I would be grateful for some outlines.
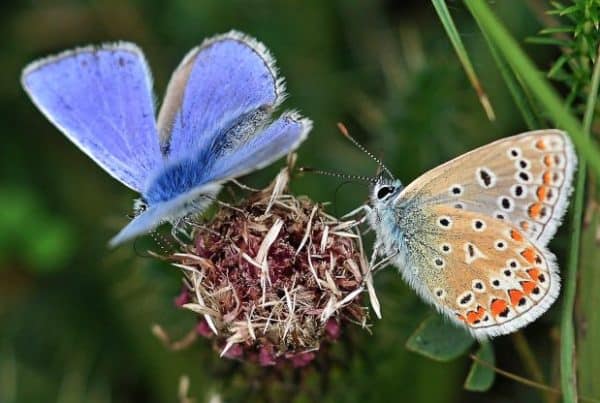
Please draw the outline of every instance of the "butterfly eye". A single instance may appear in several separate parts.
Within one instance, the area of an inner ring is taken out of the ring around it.
[[[390,186],[382,186],[377,192],[377,198],[380,200],[384,199],[385,197],[394,192],[394,187]]]
[[[147,210],[148,206],[148,205],[145,199],[141,198],[136,200],[135,200],[133,209],[134,215],[134,217],[139,215]]]

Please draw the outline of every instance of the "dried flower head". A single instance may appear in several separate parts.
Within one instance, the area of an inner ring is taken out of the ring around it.
[[[212,339],[222,356],[256,362],[265,367],[289,360],[296,367],[303,366],[312,361],[322,342],[337,339],[346,323],[353,322],[366,327],[369,312],[361,303],[361,294],[368,288],[373,306],[377,309],[358,230],[352,221],[340,221],[324,212],[321,207],[305,197],[294,197],[286,192],[289,175],[286,167],[267,189],[252,194],[250,198],[235,206],[222,206],[211,221],[203,225],[194,225],[191,243],[183,245],[184,250],[171,256],[174,265],[182,269],[185,277],[184,288],[176,303],[199,314],[198,334]]]

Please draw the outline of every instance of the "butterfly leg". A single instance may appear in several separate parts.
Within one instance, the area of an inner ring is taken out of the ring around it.
[[[220,201],[220,200],[217,199],[215,200],[220,206],[228,208],[243,214],[247,214],[246,213],[245,211],[234,206],[228,203]]]
[[[253,188],[244,184],[233,178],[229,180],[231,182],[238,186],[240,188],[244,190],[255,192],[261,191],[259,189]]]
[[[363,205],[359,207],[342,216],[341,219],[344,219],[352,217],[357,215],[362,212],[364,212],[364,215],[357,220],[355,224],[357,226],[363,224],[367,219],[367,218],[371,212],[371,207],[367,205]]]
[[[185,229],[185,225],[187,222],[183,219],[177,219],[171,223],[172,227],[171,228],[171,235],[182,247],[188,244],[184,241],[180,238],[180,235],[184,235],[186,238],[191,239],[191,235]]]
[[[341,217],[343,219],[348,218],[354,216],[363,211],[365,211],[366,215],[368,215],[371,211],[371,207],[365,204],[365,205],[360,206],[357,208],[347,213]]]
[[[245,211],[238,208],[228,203],[224,202],[220,200],[215,197],[208,196],[204,196],[207,198],[215,202],[221,206],[222,207],[228,208],[236,211],[245,215],[246,213]]]
[[[370,268],[374,267],[377,256],[378,256],[381,249],[381,244],[380,242],[376,242],[374,245],[373,249],[369,263],[369,268]]]
[[[381,269],[391,262],[399,253],[397,249],[392,253],[387,254],[384,258],[377,262],[377,258],[380,254],[382,244],[378,242],[374,245],[369,264],[369,271],[373,273]]]
[[[180,246],[184,246],[187,245],[185,241],[180,238],[178,233],[181,232],[174,228],[174,226],[171,230],[171,235],[176,242],[180,244]]]
[[[371,266],[370,267],[370,272],[374,274],[380,270],[386,267],[399,253],[398,251],[394,252],[394,253],[387,256],[378,262]]]
[[[194,218],[190,216],[184,218],[186,224],[196,229],[199,229],[203,231],[209,232],[215,235],[220,235],[218,232],[212,229],[205,225],[200,221],[194,219]]]

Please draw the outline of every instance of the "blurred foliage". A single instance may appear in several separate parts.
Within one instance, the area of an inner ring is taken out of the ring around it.
[[[0,261],[16,261],[23,260],[24,268],[40,272],[58,270],[65,266],[68,258],[77,246],[73,231],[69,223],[51,216],[40,204],[42,200],[26,188],[6,188],[0,195]]]
[[[595,386],[597,377],[594,372],[599,363],[597,356],[590,353],[590,348],[600,331],[600,322],[593,320],[596,307],[597,284],[600,280],[593,260],[600,241],[599,227],[597,222],[599,197],[597,193],[596,176],[592,172],[588,178],[586,160],[579,163],[573,208],[571,229],[572,235],[568,263],[568,275],[564,289],[563,316],[561,322],[561,387],[565,401],[575,401],[580,397],[600,398],[600,391]],[[539,36],[530,38],[529,42],[540,43],[557,47],[561,53],[547,73],[548,77],[558,81],[569,90],[564,103],[576,114],[583,116],[582,125],[587,136],[598,139],[600,131],[594,122],[600,108],[597,99],[600,82],[600,2],[593,0],[572,0],[566,3],[553,2],[552,7],[547,13],[549,26],[541,31]]]
[[[297,108],[315,121],[314,131],[299,152],[299,164],[360,174],[372,174],[377,167],[339,135],[334,123],[342,120],[359,140],[377,153],[405,183],[441,162],[497,138],[527,129],[477,26],[460,1],[447,3],[474,67],[494,107],[496,121],[488,121],[430,2],[415,1],[291,0],[171,1],[29,1],[2,3],[0,109],[6,141],[0,149],[0,330],[0,402],[131,402],[176,401],[180,375],[188,374],[191,384],[189,394],[202,402],[221,394],[225,401],[261,401],[260,388],[249,388],[247,375],[257,382],[265,378],[257,369],[221,359],[202,341],[185,351],[172,352],[151,335],[152,323],[160,323],[175,337],[184,335],[195,325],[193,316],[174,307],[173,300],[180,287],[179,274],[171,267],[138,255],[145,242],[109,251],[105,242],[125,223],[134,195],[103,172],[45,120],[25,96],[19,85],[20,69],[30,60],[78,45],[126,39],[140,44],[153,70],[157,99],[162,97],[168,78],[182,56],[206,37],[235,28],[257,37],[273,51],[291,94],[284,106]],[[338,346],[331,364],[303,372],[307,389],[298,391],[296,401],[387,401],[399,397],[411,402],[538,401],[542,397],[536,390],[499,376],[486,395],[462,389],[471,361],[467,355],[448,363],[435,362],[407,350],[404,345],[419,323],[432,312],[392,269],[375,278],[384,318],[374,323],[371,334],[357,327],[349,344]],[[354,184],[339,186],[335,179],[305,175],[293,179],[293,190],[319,201],[333,201],[331,212],[342,215],[366,200],[368,189]],[[557,385],[557,308],[523,330],[548,384]],[[544,1],[505,0],[493,3],[493,9],[520,42],[547,26]],[[497,367],[527,376],[526,367],[509,336],[493,340]],[[526,46],[526,50],[540,66],[552,66],[559,52],[554,47]],[[276,165],[243,179],[248,185],[265,185],[278,170]],[[563,229],[551,246],[563,263],[568,236]],[[289,374],[277,396],[287,396],[297,380]],[[598,352],[588,347],[588,359],[598,366]]]
[[[590,79],[594,63],[597,57],[600,40],[600,3],[595,0],[574,0],[564,3],[554,1],[546,14],[555,18],[550,20],[553,26],[542,29],[539,36],[528,38],[529,42],[550,45],[561,49],[561,54],[553,63],[547,74],[551,78],[565,85],[568,89],[567,104],[574,105],[575,110],[583,115],[583,106],[589,94]]]
[[[473,339],[465,329],[453,326],[443,317],[439,315],[433,315],[424,321],[409,338],[406,343],[406,348],[419,353],[434,360],[444,362],[450,361],[462,355],[469,350],[474,341]]]
[[[490,389],[493,384],[495,377],[495,373],[491,366],[495,365],[495,355],[491,343],[486,342],[481,344],[481,345],[475,356],[477,360],[482,361],[490,366],[486,366],[476,361],[474,363],[469,372],[464,386],[466,390],[484,392]]]

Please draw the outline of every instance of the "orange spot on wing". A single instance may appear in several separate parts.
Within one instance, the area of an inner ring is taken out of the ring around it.
[[[483,307],[479,305],[476,311],[471,311],[467,312],[466,319],[469,324],[476,324],[476,322],[481,321],[481,319],[485,316],[486,312],[484,308]]]
[[[551,167],[553,164],[553,159],[551,155],[546,155],[543,160],[544,164],[548,167]]]
[[[501,299],[493,299],[491,303],[491,310],[493,315],[496,316],[503,312],[507,307],[507,303],[505,300]]]
[[[510,299],[511,304],[514,306],[518,305],[519,302],[524,296],[523,292],[520,291],[515,289],[512,289],[508,291],[508,292]]]
[[[540,139],[536,141],[535,146],[538,150],[544,150],[546,149],[546,145],[543,139]]]
[[[467,314],[467,321],[469,324],[473,324],[475,321],[479,320],[479,318],[478,314],[474,311],[469,311]]]
[[[528,262],[532,264],[535,262],[536,254],[535,250],[531,247],[527,248],[520,253],[523,258]]]
[[[526,271],[530,278],[537,282],[539,277],[541,273],[541,270],[537,268],[531,268],[527,270]]]
[[[552,181],[552,174],[550,170],[546,170],[548,171],[545,171],[542,177],[544,185],[550,185]]]
[[[467,322],[471,324],[477,324],[474,322],[480,321],[485,315],[485,309],[480,305],[478,305],[476,311],[471,311],[467,312]]]
[[[512,239],[518,242],[520,242],[524,239],[523,238],[522,234],[518,231],[513,229],[512,231],[511,229],[510,235]]]
[[[457,313],[456,312],[456,316],[460,321],[467,322],[467,320],[464,315]]]
[[[520,284],[522,286],[523,292],[527,295],[531,294],[531,293],[536,287],[536,283],[532,281],[521,281]]]
[[[542,185],[537,188],[536,194],[538,198],[539,201],[541,202],[545,201],[546,198],[548,193],[548,187]]]
[[[535,219],[539,218],[541,212],[543,207],[543,204],[541,203],[535,203],[531,205],[528,210],[528,213],[530,217]]]

